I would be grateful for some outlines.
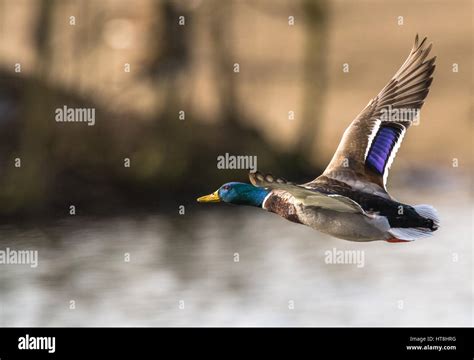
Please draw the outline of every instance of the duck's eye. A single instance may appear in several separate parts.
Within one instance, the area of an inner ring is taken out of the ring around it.
[[[230,186],[228,185],[224,185],[223,188],[223,190],[229,190],[230,188]]]

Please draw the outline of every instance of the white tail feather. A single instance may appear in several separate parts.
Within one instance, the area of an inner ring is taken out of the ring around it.
[[[414,208],[419,215],[425,218],[431,219],[436,226],[439,226],[440,220],[438,216],[437,211],[435,208],[430,205],[426,205],[422,204],[424,205],[418,205],[414,206]]]

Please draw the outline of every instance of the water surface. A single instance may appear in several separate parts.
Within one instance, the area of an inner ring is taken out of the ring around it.
[[[472,250],[471,205],[465,198],[438,200],[437,206],[442,218],[442,227],[434,237],[407,244],[369,243],[355,243],[335,239],[253,208],[188,206],[186,215],[170,214],[123,215],[105,219],[78,217],[57,221],[45,226],[5,226],[0,229],[1,248],[34,249],[39,250],[39,265],[36,269],[25,265],[0,265],[0,282],[1,326],[14,326],[292,326],[472,326]],[[353,264],[326,264],[324,252],[334,249],[364,251],[364,267]],[[76,307],[70,310],[71,300]],[[128,253],[131,261],[124,261]]]

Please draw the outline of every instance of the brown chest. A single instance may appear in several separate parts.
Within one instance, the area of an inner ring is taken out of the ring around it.
[[[285,192],[281,191],[274,191],[268,196],[263,205],[263,208],[271,212],[275,213],[284,218],[290,221],[297,223],[301,223],[297,213],[297,210],[293,196]]]

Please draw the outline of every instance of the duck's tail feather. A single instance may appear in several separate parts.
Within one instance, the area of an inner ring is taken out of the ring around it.
[[[419,215],[427,219],[428,219],[432,220],[433,224],[433,231],[437,230],[438,226],[439,228],[440,220],[437,211],[433,206],[429,205],[421,204],[423,205],[415,205],[414,208]]]
[[[433,232],[437,230],[439,226],[440,221],[437,212],[435,208],[429,205],[417,205],[413,207],[419,215],[428,220],[432,220],[429,223],[429,227],[398,228],[392,228],[388,231],[395,239],[409,241],[413,241],[422,238],[431,236]]]

